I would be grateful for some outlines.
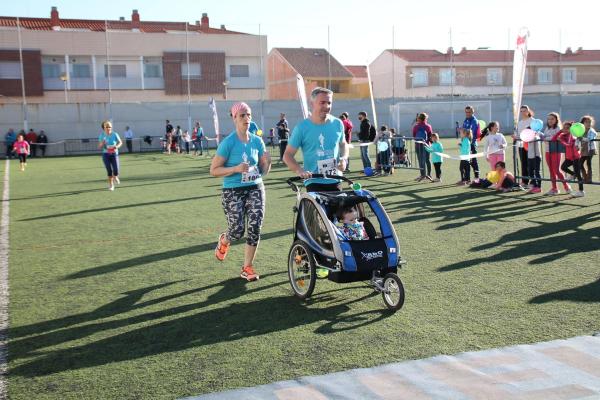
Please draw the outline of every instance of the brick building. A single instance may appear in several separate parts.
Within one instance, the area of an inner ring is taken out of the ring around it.
[[[65,102],[65,96],[71,102],[88,103],[107,102],[110,85],[112,102],[149,101],[187,101],[188,85],[193,100],[202,100],[210,97],[253,100],[262,98],[265,85],[263,62],[267,52],[267,37],[232,31],[222,26],[216,29],[210,26],[207,13],[196,23],[143,21],[137,10],[133,10],[130,21],[123,18],[116,21],[77,19],[60,19],[58,9],[52,7],[50,18],[19,18],[23,55],[23,70],[27,100],[31,103],[50,103]],[[10,97],[21,97],[21,71],[17,21],[17,17],[0,17],[0,103],[7,102]],[[186,50],[189,49],[189,65]]]
[[[509,95],[512,91],[512,78],[513,52],[501,50],[469,50],[462,48],[458,53],[449,48],[445,53],[434,50],[384,50],[370,65],[371,77],[375,96],[384,98],[395,97],[430,97],[455,95],[470,96]],[[563,53],[550,50],[529,50],[528,54],[524,93],[529,94],[560,93],[600,93],[600,50],[584,50],[580,48],[575,51],[568,49]]]

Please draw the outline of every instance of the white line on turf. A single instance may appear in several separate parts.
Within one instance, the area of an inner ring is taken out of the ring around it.
[[[8,316],[9,292],[8,277],[9,234],[9,172],[10,164],[7,158],[5,165],[5,172],[3,182],[2,203],[0,217],[0,400],[8,399],[6,381],[8,370],[7,350],[8,332],[8,325],[9,321]]]

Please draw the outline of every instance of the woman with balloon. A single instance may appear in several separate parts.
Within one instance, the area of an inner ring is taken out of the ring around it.
[[[563,128],[557,139],[565,146],[565,160],[560,168],[565,172],[576,177],[578,184],[578,191],[572,193],[572,197],[584,197],[585,194],[583,186],[583,181],[580,168],[580,159],[581,157],[579,148],[580,144],[580,138],[585,134],[585,127],[580,123],[575,123],[572,121],[563,122]],[[573,170],[568,169],[572,166]]]
[[[519,155],[519,159],[521,166],[522,183],[525,187],[529,184],[528,173],[528,168],[527,164],[528,158],[527,149],[527,145],[522,139],[521,134],[524,130],[529,128],[534,115],[534,111],[530,107],[526,105],[522,105],[520,108],[520,119],[517,124],[517,128],[516,133],[513,135],[513,139],[517,142],[516,144],[518,148]]]
[[[532,119],[530,123],[530,129],[527,129],[521,132],[521,138],[523,142],[528,143],[527,150],[527,174],[530,180],[532,186],[528,193],[536,194],[541,192],[541,176],[540,172],[541,160],[541,131],[543,127],[543,121],[536,119]]]

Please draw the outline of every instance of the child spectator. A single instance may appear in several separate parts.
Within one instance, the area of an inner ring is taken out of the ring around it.
[[[595,122],[593,116],[587,115],[582,117],[580,122],[585,126],[585,133],[581,140],[581,152],[580,167],[583,179],[585,183],[592,183],[592,158],[596,152],[596,142],[593,140],[597,138],[597,134],[593,127]]]
[[[497,179],[497,182],[492,185],[491,187],[499,191],[508,192],[512,190],[513,188],[518,186],[515,179],[514,175],[506,170],[506,165],[504,161],[501,161],[496,164],[495,169],[496,174],[497,172],[497,177],[492,179]]]
[[[528,143],[527,152],[527,158],[528,174],[531,185],[532,186],[528,193],[541,193],[541,176],[540,172],[541,158],[541,137],[540,132],[535,132],[534,140]]]
[[[562,125],[559,114],[555,112],[550,112],[547,117],[546,126],[541,135],[546,147],[546,152],[545,156],[548,167],[552,188],[544,195],[552,196],[560,193],[557,186],[557,180],[562,180],[565,192],[570,193],[571,189],[570,185],[565,181],[565,177],[560,169],[561,159],[562,155],[565,151],[564,147],[558,140],[558,135],[561,131]]]
[[[443,147],[439,139],[439,135],[436,133],[432,133],[431,137],[433,143],[425,148],[431,155],[431,160],[433,164],[435,171],[436,177],[432,182],[441,182],[441,178],[442,174],[441,167],[443,162],[443,158],[437,153],[443,153]]]
[[[345,236],[350,240],[365,240],[369,239],[365,229],[363,222],[358,221],[358,213],[355,207],[346,207],[339,210],[337,214],[338,222],[339,220],[342,224],[340,229]]]
[[[470,129],[465,129],[461,129],[460,140],[458,144],[460,148],[460,154],[461,158],[460,163],[460,168],[461,180],[457,182],[457,185],[462,186],[469,185],[470,181],[470,167],[469,156],[471,153],[471,142],[473,137]]]
[[[391,161],[391,140],[390,133],[387,128],[387,126],[383,125],[377,135],[374,141],[377,147],[377,164],[379,169],[381,169],[384,175],[390,174],[392,172]]]
[[[574,121],[568,121],[563,123],[563,128],[558,135],[558,139],[565,147],[565,160],[561,166],[562,170],[572,176],[576,176],[578,183],[578,191],[572,193],[572,197],[584,197],[585,194],[583,186],[583,181],[580,169],[580,159],[581,157],[579,149],[579,140],[574,138],[569,131]],[[572,165],[574,170],[568,169]]]
[[[17,141],[13,145],[13,149],[12,151],[18,155],[20,162],[20,171],[24,171],[27,164],[27,156],[30,152],[30,147],[29,143],[25,139],[25,135],[20,133],[17,137]]]
[[[490,165],[490,170],[495,172],[496,164],[500,161],[504,161],[505,157],[505,149],[507,146],[507,142],[503,134],[499,132],[500,127],[498,121],[491,121],[482,132],[482,136],[487,137],[485,149],[486,158]]]

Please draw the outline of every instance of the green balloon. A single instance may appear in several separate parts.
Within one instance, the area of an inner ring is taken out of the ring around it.
[[[487,125],[486,121],[482,120],[478,120],[478,122],[480,129],[481,130],[485,129],[487,126]]]
[[[579,138],[583,137],[585,133],[585,126],[581,123],[578,122],[573,124],[570,128],[570,132],[574,137]]]
[[[352,188],[353,190],[357,191],[361,190],[361,184],[357,182],[355,183],[353,183]]]

